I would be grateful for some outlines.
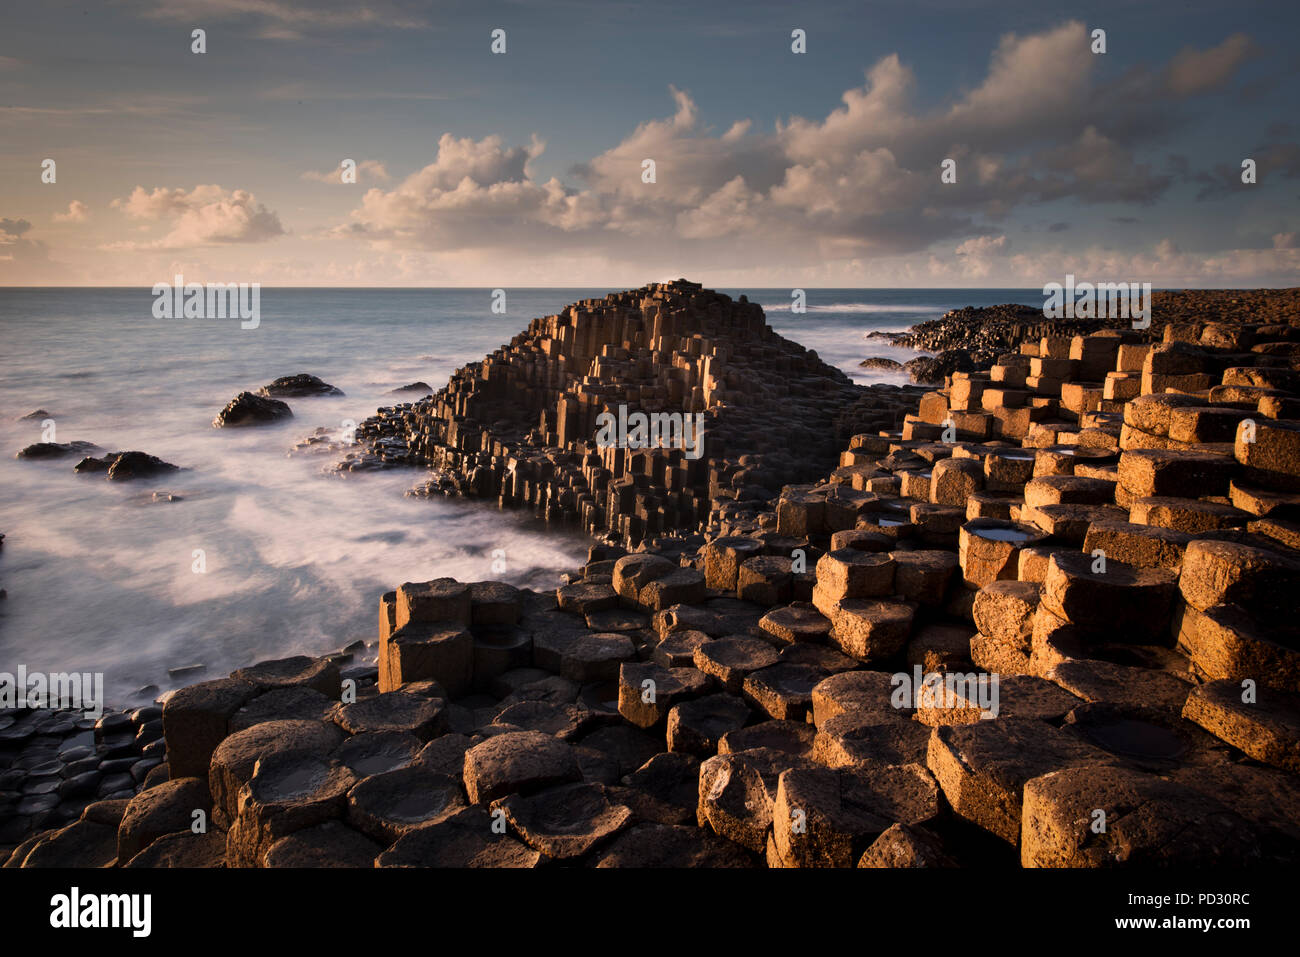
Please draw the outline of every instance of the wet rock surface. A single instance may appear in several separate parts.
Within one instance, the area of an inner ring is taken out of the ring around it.
[[[280,377],[258,390],[256,395],[263,397],[280,398],[315,396],[340,396],[344,394],[341,390],[308,373]]]
[[[276,399],[246,391],[240,393],[221,410],[213,420],[213,426],[218,428],[251,426],[270,423],[292,417],[292,411],[286,402]]]

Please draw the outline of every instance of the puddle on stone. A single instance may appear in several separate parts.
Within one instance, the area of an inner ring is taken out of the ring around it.
[[[417,823],[427,820],[445,810],[450,801],[450,794],[445,788],[427,792],[407,795],[392,804],[384,814],[388,819],[403,823]]]
[[[825,676],[815,677],[799,676],[801,677],[786,677],[777,682],[777,690],[788,694],[797,695],[808,694]]]
[[[1178,735],[1168,729],[1146,722],[1130,719],[1118,719],[1103,724],[1087,727],[1085,733],[1098,746],[1113,753],[1139,758],[1175,760],[1187,751],[1186,745]]]
[[[1027,541],[1035,537],[1034,533],[1022,529],[1010,528],[988,527],[973,530],[973,534],[979,537],[991,540],[1010,542],[1020,542]]]
[[[308,764],[302,764],[276,772],[268,779],[262,780],[258,789],[259,797],[264,801],[292,801],[307,797],[316,792],[323,783],[327,774],[327,769],[319,763],[312,762]]]
[[[366,777],[398,769],[407,766],[411,760],[411,756],[405,752],[390,752],[384,751],[362,756],[351,760],[347,762],[348,766],[361,777]]]

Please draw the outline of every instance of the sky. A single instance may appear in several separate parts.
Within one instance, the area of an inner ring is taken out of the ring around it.
[[[152,285],[182,273],[187,281],[297,286],[633,286],[683,276],[711,287],[1038,287],[1071,274],[1090,281],[1150,282],[1157,287],[1300,286],[1300,59],[1294,55],[1300,4],[1195,0],[1086,3],[955,0],[770,3],[555,0],[510,3],[383,0],[111,0],[77,4],[4,2],[0,34],[0,285]],[[1242,161],[1254,160],[1255,183],[1243,183]],[[356,163],[356,182],[343,182],[343,161]]]

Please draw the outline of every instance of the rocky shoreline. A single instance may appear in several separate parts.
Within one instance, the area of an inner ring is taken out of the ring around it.
[[[1106,329],[1121,329],[1145,342],[1161,342],[1165,325],[1204,321],[1207,316],[1226,323],[1291,324],[1300,319],[1300,301],[1291,290],[1165,290],[1153,292],[1151,322],[1146,330],[1132,330],[1130,320],[1124,318],[1046,319],[1041,308],[1012,303],[983,307],[968,306],[945,313],[942,317],[918,324],[904,333],[868,332],[866,340],[883,340],[892,345],[934,353],[904,364],[913,382],[935,384],[955,372],[987,371],[1004,352],[1017,350],[1021,344],[1051,337],[1086,335]],[[862,365],[879,360],[867,359]]]
[[[986,369],[953,370],[938,388],[861,388],[767,327],[759,308],[680,281],[581,303],[544,320],[428,398],[382,410],[362,426],[344,469],[415,463],[435,471],[425,491],[491,499],[586,529],[594,539],[585,566],[545,593],[494,582],[405,582],[379,598],[376,642],[327,656],[265,662],[170,693],[157,707],[99,721],[26,711],[0,729],[8,866],[184,866],[1209,867],[1296,863],[1300,846],[1300,634],[1292,619],[1300,560],[1300,290],[1156,294],[1151,331],[1117,327],[1046,333],[1027,315],[1002,316],[1021,338],[996,347],[977,312],[950,313],[939,347],[998,350]],[[595,416],[616,403],[705,415],[705,450],[597,448]]]

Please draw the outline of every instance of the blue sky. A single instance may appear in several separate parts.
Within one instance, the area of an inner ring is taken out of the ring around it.
[[[1034,286],[1076,275],[1168,285],[1295,285],[1300,256],[1300,121],[1296,121],[1298,5],[1283,3],[627,3],[294,3],[283,0],[126,0],[101,4],[36,3],[9,8],[0,42],[0,284],[152,284],[181,270],[188,279],[308,285],[632,285],[683,274],[713,286]],[[343,158],[362,164],[356,184],[338,181]],[[1240,162],[1256,159],[1258,183],[1240,184]],[[489,52],[492,29],[506,30],[506,54]],[[956,159],[957,182],[940,183],[940,162]],[[807,53],[791,53],[792,29],[807,31]],[[207,53],[191,53],[192,29],[206,30]],[[1106,54],[1090,52],[1094,28],[1106,30]],[[57,161],[57,182],[41,182],[43,159]],[[641,182],[644,158],[656,160],[656,183]]]

